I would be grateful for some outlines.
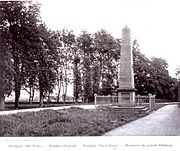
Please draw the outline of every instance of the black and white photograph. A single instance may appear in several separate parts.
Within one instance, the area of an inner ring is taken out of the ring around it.
[[[0,0],[0,139],[5,150],[42,150],[46,151],[73,150],[135,150],[179,150],[180,146],[177,142],[180,135],[180,48],[179,37],[180,33],[179,8],[180,4],[179,0],[50,0]]]

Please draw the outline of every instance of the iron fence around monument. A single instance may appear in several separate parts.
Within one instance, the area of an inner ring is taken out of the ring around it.
[[[150,99],[150,97],[148,96],[137,95],[136,94],[135,99],[136,104],[141,105],[149,103]]]
[[[103,105],[114,104],[118,104],[118,96],[114,96],[108,95],[109,96],[96,95],[95,97],[96,105]]]
[[[125,104],[126,101],[122,101],[122,102],[118,100],[124,100],[133,99],[126,96],[121,97],[119,96],[113,96],[109,95],[105,96],[99,95],[95,95],[95,106],[106,105],[111,105],[128,106],[141,106],[146,105],[146,106],[148,105],[150,109],[150,110],[154,110],[153,109],[155,105],[155,95],[150,95],[146,96],[138,95],[135,96],[135,102],[134,100],[133,104],[129,104],[127,100],[127,104],[126,102]]]

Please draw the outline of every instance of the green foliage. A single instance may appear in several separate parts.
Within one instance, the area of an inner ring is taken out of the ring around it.
[[[60,74],[59,81],[60,79],[60,84],[62,84],[63,95],[64,101],[65,103],[67,92],[67,86],[70,82],[71,79],[69,78],[73,75],[72,74],[73,58],[76,57],[73,55],[77,54],[74,52],[76,51],[75,40],[75,36],[72,31],[66,30],[68,29],[63,29],[61,33],[60,34],[60,38],[61,46],[59,52],[59,58],[61,59],[60,61],[59,68]]]
[[[47,95],[48,93],[52,93],[55,87],[57,79],[57,75],[59,56],[58,58],[57,46],[56,46],[53,38],[54,34],[53,32],[49,31],[48,30],[44,25],[41,25],[39,31],[39,37],[40,37],[42,42],[39,44],[41,44],[41,48],[38,50],[37,48],[36,59],[36,63],[38,71],[36,74],[38,75],[39,84],[39,88],[42,92],[43,97]]]
[[[5,37],[9,46],[9,52],[12,56],[13,64],[14,75],[15,103],[15,107],[18,107],[18,105],[20,93],[21,86],[24,78],[24,59],[23,61],[24,54],[26,51],[27,42],[28,43],[30,39],[29,37],[31,37],[29,33],[31,33],[30,30],[33,31],[36,23],[37,23],[37,16],[34,12],[35,10],[38,15],[38,7],[37,5],[33,5],[29,0],[29,2],[21,1],[5,1],[0,3],[0,7],[3,15],[2,21],[0,24],[5,26],[4,28],[8,33],[9,34]]]
[[[152,84],[147,82],[149,81],[148,80],[150,76],[150,60],[141,53],[139,49],[139,46],[136,39],[135,41],[134,39],[132,48],[133,54],[133,62],[134,72],[135,86],[137,90],[137,93],[141,95],[149,95],[147,94],[152,93],[147,88],[148,84]]]
[[[11,57],[13,61],[14,79],[15,101],[15,107],[18,107],[19,98],[20,96],[20,91],[23,84],[26,87],[35,87],[39,89],[42,96],[46,96],[47,92],[52,92],[56,82],[57,58],[56,46],[53,37],[52,39],[53,33],[47,29],[45,25],[42,22],[40,16],[40,8],[38,3],[34,3],[30,1],[5,1],[0,3],[0,6],[3,16],[1,24],[4,28],[9,34],[4,38],[8,39],[9,48],[10,48],[9,52],[12,56]],[[39,86],[37,83],[39,80]]]
[[[154,81],[153,82],[155,90],[154,89],[154,94],[156,94],[157,98],[172,100],[175,100],[175,98],[173,98],[172,89],[175,86],[176,82],[169,76],[168,69],[167,70],[168,66],[167,61],[161,58],[155,58],[155,57],[151,59],[151,77],[152,77]]]
[[[4,16],[5,18],[5,13],[3,12],[3,8],[1,2],[0,4],[0,38],[0,109],[2,109],[3,110],[5,106],[5,96],[6,96],[10,95],[12,90],[13,72],[12,68],[13,63],[11,59],[12,57],[11,53],[10,52],[10,47],[8,39],[9,31],[4,27],[6,27],[6,23],[3,22]]]
[[[106,74],[106,78],[102,81],[102,85],[101,94],[106,95],[113,95],[113,85],[112,87],[113,82],[113,78],[110,74]]]
[[[85,100],[89,99],[93,99],[95,93],[105,95],[112,94],[111,90],[117,87],[118,67],[119,62],[118,61],[120,57],[120,42],[118,39],[114,39],[111,35],[104,30],[101,30],[92,35],[83,30],[82,34],[78,37],[77,38],[77,46],[79,50],[82,62],[81,67],[81,72],[83,76],[82,78],[83,84],[83,95]]]
[[[121,43],[121,39],[116,39],[110,34],[104,30],[99,31],[93,34],[90,34],[82,30],[82,34],[77,37],[76,38],[72,31],[65,29],[61,31],[52,31],[48,29],[41,19],[40,14],[40,4],[29,1],[4,1],[0,3],[0,45],[0,86],[0,97],[3,98],[11,93],[12,85],[14,86],[15,94],[15,107],[18,107],[21,87],[24,86],[31,96],[35,89],[39,90],[40,94],[40,102],[42,103],[43,99],[48,96],[53,92],[54,88],[58,85],[59,90],[58,94],[58,98],[60,98],[60,91],[63,90],[64,102],[66,98],[67,85],[73,81],[75,101],[81,95],[85,101],[93,101],[95,93],[104,95],[113,94],[118,86],[118,72],[120,56]],[[138,94],[145,95],[152,94],[156,94],[157,98],[176,100],[177,81],[169,76],[167,61],[161,58],[155,58],[149,59],[139,51],[139,46],[136,39],[133,43],[135,82],[135,86]]]
[[[180,79],[180,75],[179,75],[180,73],[180,66],[178,66],[175,71],[176,76],[178,76],[177,78]]]
[[[156,98],[163,99],[171,100],[172,101],[176,101],[176,80],[170,77],[167,69],[168,67],[167,61],[161,58],[156,58],[154,57],[151,59],[146,58],[140,51],[139,48],[139,46],[136,39],[133,43],[133,50],[134,70],[135,76],[134,74],[135,82],[135,86],[137,90],[137,93],[141,95],[148,95],[149,93],[157,95],[156,96]]]
[[[98,64],[94,64],[94,66],[92,68],[92,90],[94,94],[100,94],[100,85],[99,87],[100,81],[100,72],[99,74],[100,70],[99,68],[100,68]]]
[[[74,85],[73,90],[75,101],[77,101],[78,100],[80,95],[81,95],[82,90],[81,75],[79,67],[80,65],[79,66],[80,60],[81,59],[77,56],[75,56],[74,61],[74,67],[73,72],[74,74],[73,85],[74,83],[73,87]]]
[[[3,37],[2,35],[4,34],[1,28],[0,30],[0,34],[1,32],[0,37],[1,37],[0,40],[1,45],[0,46],[0,94],[3,94],[4,96],[8,95],[6,96],[10,95],[12,88],[13,72],[12,68],[12,64],[11,55],[8,48],[9,47],[7,43],[5,42],[4,41],[2,37]]]
[[[82,82],[83,89],[82,92],[83,101],[85,102],[88,101],[92,101],[93,94],[92,93],[91,75],[91,71],[93,58],[93,38],[91,34],[89,34],[85,31],[83,31],[81,35],[75,40],[77,40],[76,45],[77,43],[77,47],[80,53],[81,59],[82,59],[81,64]]]
[[[98,73],[99,79],[99,83],[103,84],[102,85],[101,89],[101,93],[105,95],[110,94],[111,94],[111,89],[112,91],[113,87],[117,86],[117,81],[118,67],[120,56],[120,49],[121,45],[119,40],[118,39],[114,39],[111,35],[104,30],[102,30],[100,31],[95,33],[94,36],[94,48],[96,52],[95,56],[96,60],[95,64],[97,65],[98,63],[99,67],[99,75]]]

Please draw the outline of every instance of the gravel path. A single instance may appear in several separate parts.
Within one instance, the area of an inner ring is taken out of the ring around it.
[[[111,131],[104,134],[104,136],[180,136],[180,107],[179,109],[177,105],[168,105],[156,111],[145,117],[139,119],[130,123],[126,124]]]
[[[15,110],[9,111],[0,111],[0,115],[17,114],[15,113],[24,112],[29,112],[36,111],[34,112],[42,110],[54,109],[52,110],[66,109],[72,107],[77,107],[85,109],[94,109],[95,107],[95,105],[71,105],[73,106],[68,106],[54,107],[40,108],[26,109]]]

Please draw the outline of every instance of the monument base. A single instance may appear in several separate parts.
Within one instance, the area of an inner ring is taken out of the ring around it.
[[[121,88],[117,90],[118,94],[118,104],[122,105],[131,106],[135,104],[135,93],[136,89],[130,88]]]

